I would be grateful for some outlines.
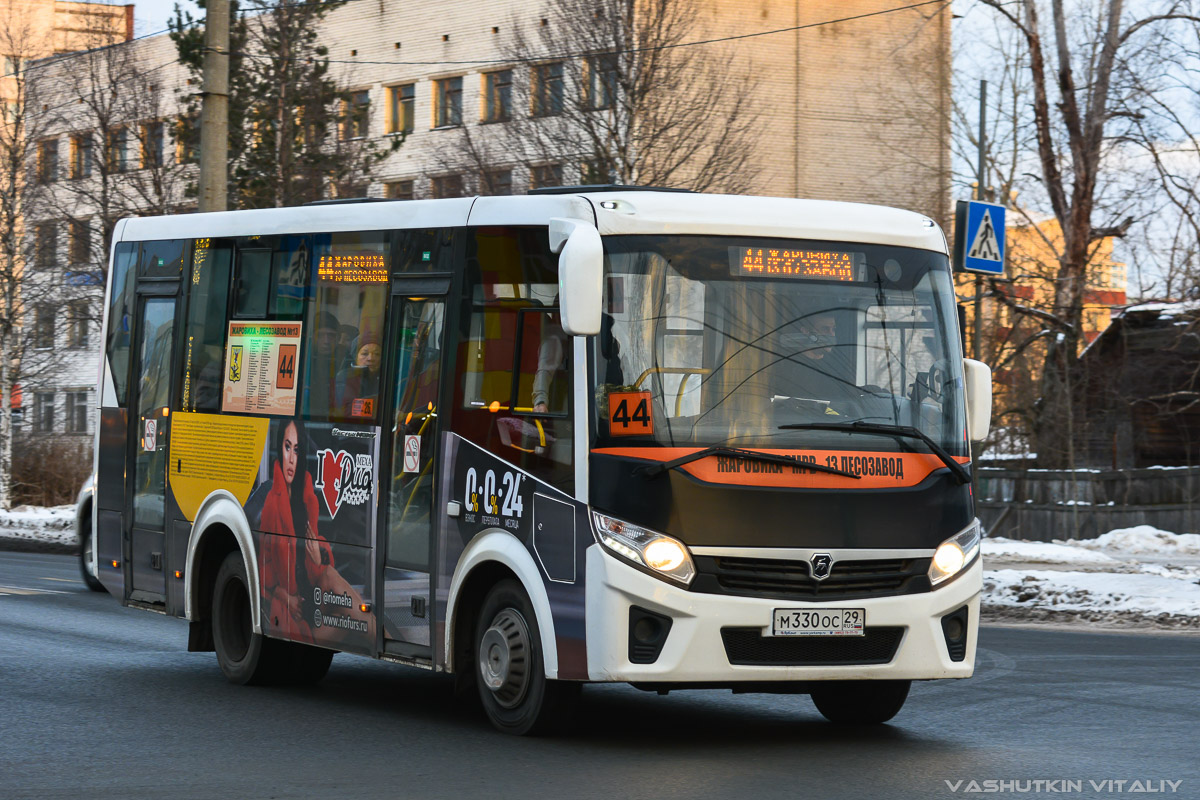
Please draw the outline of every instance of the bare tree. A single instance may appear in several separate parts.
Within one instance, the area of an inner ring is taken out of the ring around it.
[[[529,34],[527,20],[513,20],[514,36],[501,51],[513,66],[487,73],[482,120],[499,125],[462,126],[458,137],[438,152],[436,172],[474,171],[484,192],[500,192],[495,178],[514,166],[524,169],[534,183],[550,184],[578,178],[580,182],[662,186],[739,193],[753,187],[752,134],[758,118],[754,110],[754,93],[745,64],[735,64],[733,52],[717,44],[682,46],[702,36],[705,13],[698,0],[552,0]],[[444,124],[458,124],[461,120],[445,119]]]
[[[1055,253],[1048,304],[1041,309],[1004,295],[1001,286],[992,285],[1002,303],[1031,321],[1041,349],[1039,402],[1029,411],[1041,466],[1066,466],[1074,463],[1075,408],[1072,402],[1081,379],[1075,360],[1083,343],[1083,314],[1089,267],[1105,239],[1124,237],[1154,210],[1154,195],[1163,184],[1146,181],[1131,159],[1131,142],[1147,142],[1147,132],[1139,119],[1148,97],[1162,96],[1162,75],[1170,71],[1171,43],[1180,26],[1196,23],[1190,0],[1163,0],[1128,10],[1122,0],[1069,4],[1064,0],[981,0],[1014,35],[1014,60],[1008,63],[1013,97],[1019,98],[1001,124],[1011,126],[1008,153],[992,152],[987,183],[994,178],[1005,199],[1019,187],[1031,198],[1026,207],[1047,207],[1055,225],[1045,244]],[[1042,230],[1044,222],[1031,213],[1027,217]]]
[[[57,151],[40,141],[45,119],[33,112],[38,106],[37,97],[31,98],[26,73],[28,63],[43,52],[45,43],[38,39],[27,18],[10,7],[0,19],[0,49],[9,57],[5,60],[11,71],[4,76],[3,114],[0,118],[0,510],[11,507],[14,426],[13,411],[14,393],[40,366],[35,352],[28,347],[31,333],[29,323],[38,299],[27,283],[39,244],[37,235],[26,223],[26,217],[44,194],[44,182],[56,165]]]

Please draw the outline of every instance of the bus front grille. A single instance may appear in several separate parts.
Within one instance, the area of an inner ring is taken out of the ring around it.
[[[731,665],[762,665],[775,666],[858,665],[885,664],[892,661],[903,636],[904,627],[867,627],[863,636],[781,637],[763,637],[761,628],[731,628],[722,628],[721,633],[728,660]]]
[[[835,562],[828,577],[819,581],[812,577],[809,562],[797,560],[712,556],[696,556],[695,561],[697,573],[691,587],[695,591],[725,595],[804,600],[816,602],[847,600],[921,593],[931,590],[928,576],[931,558],[855,560]]]

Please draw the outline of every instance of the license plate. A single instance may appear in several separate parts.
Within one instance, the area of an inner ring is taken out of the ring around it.
[[[865,609],[784,609],[774,609],[771,636],[864,636]]]

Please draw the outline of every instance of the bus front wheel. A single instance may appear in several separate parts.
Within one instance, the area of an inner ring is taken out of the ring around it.
[[[893,718],[902,709],[912,682],[907,680],[865,680],[861,681],[835,681],[823,682],[811,692],[811,698],[820,713],[830,722],[842,724],[861,725],[881,724]]]
[[[495,585],[482,603],[476,623],[476,681],[483,706],[490,720],[498,730],[516,735],[551,732],[563,728],[572,715],[581,684],[546,679],[540,635],[532,605],[519,583],[513,580],[504,580]]]

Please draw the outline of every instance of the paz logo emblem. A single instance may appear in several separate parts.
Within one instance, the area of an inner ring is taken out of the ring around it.
[[[833,560],[830,554],[819,553],[813,555],[810,560],[812,577],[817,580],[823,580],[829,576],[832,568]]]

